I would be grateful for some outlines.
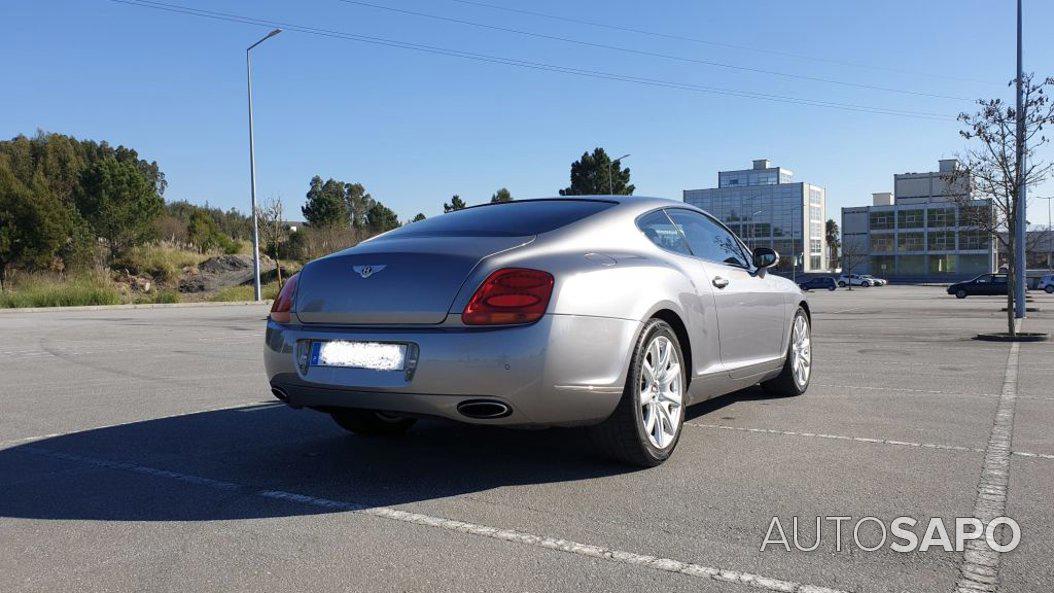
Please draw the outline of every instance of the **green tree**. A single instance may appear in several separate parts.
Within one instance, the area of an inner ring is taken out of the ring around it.
[[[400,225],[396,213],[379,202],[374,202],[366,214],[366,228],[372,234],[382,233],[399,227]]]
[[[231,237],[221,231],[219,226],[208,210],[200,208],[193,211],[187,224],[187,234],[189,242],[195,246],[202,253],[206,253],[214,249],[219,249],[227,253],[233,253],[237,251],[237,245]]]
[[[94,234],[106,241],[111,261],[131,247],[142,243],[149,239],[155,229],[154,222],[163,210],[164,202],[156,187],[140,170],[135,163],[108,157],[92,165],[82,173],[80,183],[75,194],[75,202],[78,210],[91,226]]]
[[[506,188],[502,187],[493,194],[490,200],[491,203],[503,203],[513,201],[513,198],[510,191]]]
[[[19,181],[7,165],[0,158],[0,291],[5,290],[9,271],[15,265],[46,267],[64,244],[69,233],[70,212],[50,194],[42,177],[38,175],[35,182],[29,187]]]
[[[444,203],[443,205],[444,213],[448,213],[454,211],[466,208],[467,207],[464,201],[460,197],[460,195],[453,195],[450,203]]]
[[[832,219],[827,219],[825,227],[825,238],[828,246],[830,267],[834,268],[837,265],[841,244],[839,224]]]
[[[426,219],[426,217],[423,213],[419,213],[413,217],[410,222],[416,222],[421,221]]]
[[[634,185],[630,184],[630,168],[621,168],[621,163],[617,161],[613,162],[603,148],[597,147],[592,154],[585,152],[579,160],[572,163],[570,175],[571,186],[559,191],[561,196],[592,195],[632,195],[635,189]]]
[[[345,184],[332,178],[323,182],[322,178],[316,175],[311,179],[310,188],[306,195],[307,202],[302,208],[302,213],[309,224],[316,227],[347,226],[350,221],[350,214],[346,197]]]
[[[344,199],[350,219],[351,226],[356,229],[366,229],[369,225],[367,218],[370,211],[377,202],[366,192],[364,186],[358,183],[345,183],[344,188],[345,194]]]

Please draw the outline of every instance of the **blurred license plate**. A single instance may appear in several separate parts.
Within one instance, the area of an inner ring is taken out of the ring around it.
[[[407,348],[406,344],[394,344],[370,342],[337,341],[312,342],[310,366],[322,366],[356,368],[383,371],[404,370],[405,366]]]

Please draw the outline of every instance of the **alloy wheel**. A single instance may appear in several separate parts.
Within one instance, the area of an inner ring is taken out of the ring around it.
[[[683,400],[683,385],[679,350],[668,337],[660,335],[655,337],[648,346],[643,357],[640,375],[640,390],[641,422],[651,444],[660,449],[664,449],[673,443],[680,428]]]
[[[804,389],[808,383],[811,372],[811,339],[808,321],[804,315],[799,315],[794,322],[791,348],[792,366],[795,382],[799,389]]]

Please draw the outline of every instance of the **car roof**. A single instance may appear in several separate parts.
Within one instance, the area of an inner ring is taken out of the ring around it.
[[[658,197],[646,196],[611,195],[576,195],[574,196],[558,196],[518,199],[509,202],[495,203],[485,203],[467,207],[471,208],[498,207],[503,205],[527,202],[566,201],[593,201],[611,203],[618,205],[613,209],[626,213],[640,214],[658,208],[681,208],[703,212],[705,211],[684,201]]]

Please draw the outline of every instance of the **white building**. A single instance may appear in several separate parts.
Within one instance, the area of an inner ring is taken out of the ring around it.
[[[937,280],[970,277],[994,270],[996,261],[996,249],[984,231],[968,224],[969,217],[955,202],[971,198],[972,188],[962,179],[954,175],[960,165],[956,159],[940,160],[938,172],[894,174],[894,192],[873,193],[871,206],[842,208],[843,269],[850,268],[853,273],[867,273],[879,276]],[[971,200],[966,208],[993,209],[990,200]]]
[[[773,248],[782,256],[778,269],[789,272],[797,259],[797,271],[824,271],[827,267],[825,231],[826,211],[826,190],[822,187],[807,183],[793,181],[793,172],[783,167],[772,167],[767,159],[754,160],[751,169],[718,172],[718,187],[714,188],[683,190],[683,198],[685,202],[706,210],[726,224],[751,247],[766,246]]]

